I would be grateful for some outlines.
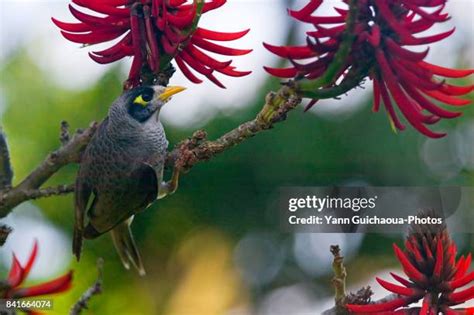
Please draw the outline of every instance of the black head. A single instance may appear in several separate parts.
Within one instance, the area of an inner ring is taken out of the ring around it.
[[[155,92],[153,88],[148,86],[143,87],[139,87],[132,90],[128,99],[127,100],[127,111],[130,116],[139,122],[142,123],[146,121],[157,111],[159,106],[154,106],[150,103],[153,99]]]
[[[125,99],[125,105],[128,115],[137,121],[143,123],[147,121],[156,113],[158,113],[161,108],[171,97],[171,96],[184,90],[184,88],[175,86],[166,87],[160,86],[141,86],[133,89],[127,92]]]

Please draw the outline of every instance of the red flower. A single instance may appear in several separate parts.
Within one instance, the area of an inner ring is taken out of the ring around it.
[[[322,5],[323,0],[312,0],[299,11],[289,11],[290,15],[297,20],[314,25],[315,31],[307,32],[307,44],[303,46],[275,46],[264,44],[266,48],[278,56],[289,59],[293,66],[284,69],[264,68],[272,75],[283,78],[298,77],[316,81],[316,88],[332,87],[352,73],[364,74],[374,81],[374,112],[378,111],[382,100],[393,126],[401,131],[406,128],[399,119],[393,105],[394,101],[407,121],[420,132],[429,137],[437,138],[446,135],[432,131],[425,126],[433,124],[443,118],[452,118],[460,116],[460,112],[449,111],[435,104],[434,100],[455,107],[467,105],[471,102],[457,97],[469,93],[474,89],[474,85],[464,86],[456,86],[446,83],[443,77],[459,78],[471,75],[474,70],[458,70],[441,67],[424,61],[429,51],[417,52],[409,50],[404,46],[418,46],[440,41],[451,35],[455,29],[434,35],[418,38],[416,34],[427,30],[437,23],[442,23],[449,19],[449,15],[443,12],[446,0],[373,0],[343,1],[350,4],[349,9],[335,8],[337,16],[316,16],[312,14]],[[303,96],[311,97],[311,91],[303,91]],[[338,66],[337,69],[329,69],[333,64]],[[353,84],[348,87],[352,88],[358,84]],[[314,100],[308,108],[314,105]],[[341,94],[347,90],[343,89]]]
[[[453,306],[461,304],[474,298],[474,286],[464,289],[460,289],[474,281],[474,272],[469,272],[471,260],[471,254],[461,257],[456,262],[456,255],[457,251],[455,243],[451,240],[445,225],[435,228],[431,225],[413,225],[405,244],[405,251],[401,250],[396,244],[393,245],[395,253],[408,279],[391,272],[391,276],[399,283],[392,283],[376,277],[377,282],[383,287],[396,295],[396,298],[379,303],[360,305],[346,305],[348,310],[357,314],[365,314],[369,313],[380,314],[413,314],[412,309],[403,309],[411,304],[423,300],[419,314],[427,315],[434,314],[473,314],[474,308],[462,309],[453,309]]]
[[[35,285],[28,287],[20,287],[28,275],[33,265],[37,255],[38,249],[37,241],[35,241],[33,249],[27,262],[23,267],[13,253],[12,265],[6,282],[6,287],[0,291],[1,298],[6,299],[14,299],[46,295],[63,292],[70,288],[72,279],[72,271],[68,272],[68,273],[53,280],[40,284]],[[31,314],[41,314],[33,311],[27,311]]]
[[[120,39],[108,49],[88,53],[94,61],[103,64],[111,63],[127,56],[134,56],[129,76],[127,88],[140,85],[140,73],[148,72],[154,75],[166,70],[171,60],[175,58],[177,65],[188,79],[196,84],[202,82],[190,69],[206,77],[220,87],[225,88],[214,75],[214,72],[236,77],[245,76],[251,72],[236,71],[231,60],[225,61],[219,61],[208,55],[207,52],[230,56],[244,55],[252,51],[225,47],[211,41],[231,41],[243,37],[249,30],[232,33],[225,33],[208,30],[197,26],[197,22],[202,14],[220,7],[225,4],[226,0],[211,0],[207,3],[202,0],[195,0],[190,4],[185,0],[71,0],[74,4],[104,15],[104,17],[94,16],[80,11],[70,4],[69,9],[72,14],[81,23],[65,23],[52,18],[53,22],[60,28],[63,36],[70,41],[87,45],[91,45]]]

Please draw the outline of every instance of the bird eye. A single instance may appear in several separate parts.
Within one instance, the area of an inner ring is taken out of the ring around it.
[[[142,99],[146,102],[148,102],[152,100],[152,96],[154,95],[150,94],[152,93],[146,92],[142,94]]]

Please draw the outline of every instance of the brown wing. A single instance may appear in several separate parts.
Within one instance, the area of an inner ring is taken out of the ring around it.
[[[125,185],[122,189],[122,193],[117,193],[117,195],[103,194],[99,191],[96,195],[95,201],[87,212],[89,219],[89,223],[84,229],[82,236],[87,239],[93,239],[109,231],[135,214],[143,210],[156,199],[158,192],[158,179],[155,171],[150,165],[142,163],[133,170],[127,178]]]

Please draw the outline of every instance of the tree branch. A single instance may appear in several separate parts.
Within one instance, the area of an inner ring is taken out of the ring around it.
[[[87,289],[73,307],[71,308],[70,315],[80,315],[83,310],[88,308],[87,304],[93,296],[100,294],[102,292],[103,276],[103,265],[104,263],[102,258],[99,258],[97,263],[98,276],[96,282],[92,286]]]
[[[28,200],[58,194],[64,194],[73,191],[71,186],[61,186],[54,188],[50,188],[38,190],[45,182],[61,168],[68,164],[79,162],[83,151],[96,131],[98,124],[94,121],[86,130],[78,130],[70,140],[66,141],[67,137],[65,131],[67,128],[62,124],[60,140],[63,144],[60,148],[50,154],[19,184],[13,188],[0,191],[0,218],[5,216],[15,207],[21,203]]]
[[[285,120],[288,112],[293,109],[301,102],[301,98],[297,95],[292,82],[281,87],[278,92],[272,92],[268,93],[261,111],[257,115],[255,119],[243,123],[236,128],[228,132],[214,141],[210,141],[206,140],[207,135],[204,131],[200,130],[194,133],[192,137],[177,144],[167,157],[167,165],[172,165],[182,172],[188,172],[197,162],[207,161],[228,149],[239,144],[260,132],[272,128],[275,123]]]
[[[335,291],[335,307],[323,312],[323,315],[342,315],[349,314],[345,307],[346,294],[345,293],[345,283],[347,275],[345,267],[343,263],[343,257],[340,253],[340,249],[338,245],[331,245],[330,248],[331,253],[334,257],[332,265],[334,274],[332,281]]]
[[[22,197],[27,199],[28,200],[43,198],[48,197],[55,195],[63,195],[68,194],[74,192],[74,184],[71,184],[67,185],[61,185],[53,187],[42,188],[38,189],[26,190],[19,192],[24,194]]]
[[[188,172],[197,162],[207,161],[228,149],[239,144],[260,132],[272,128],[275,123],[285,120],[288,112],[297,106],[301,101],[296,92],[294,84],[291,80],[276,92],[268,93],[261,111],[257,115],[255,119],[244,123],[213,141],[206,140],[206,133],[201,130],[195,132],[192,137],[177,144],[167,157],[167,165],[171,165],[181,172]],[[63,145],[57,150],[51,153],[19,184],[11,189],[0,191],[0,218],[5,216],[15,207],[25,201],[55,195],[61,195],[73,192],[73,185],[64,185],[40,189],[42,185],[62,167],[68,164],[80,162],[81,154],[97,129],[98,124],[94,122],[84,131],[79,131],[71,138],[69,134],[67,123],[61,122],[60,140]]]

